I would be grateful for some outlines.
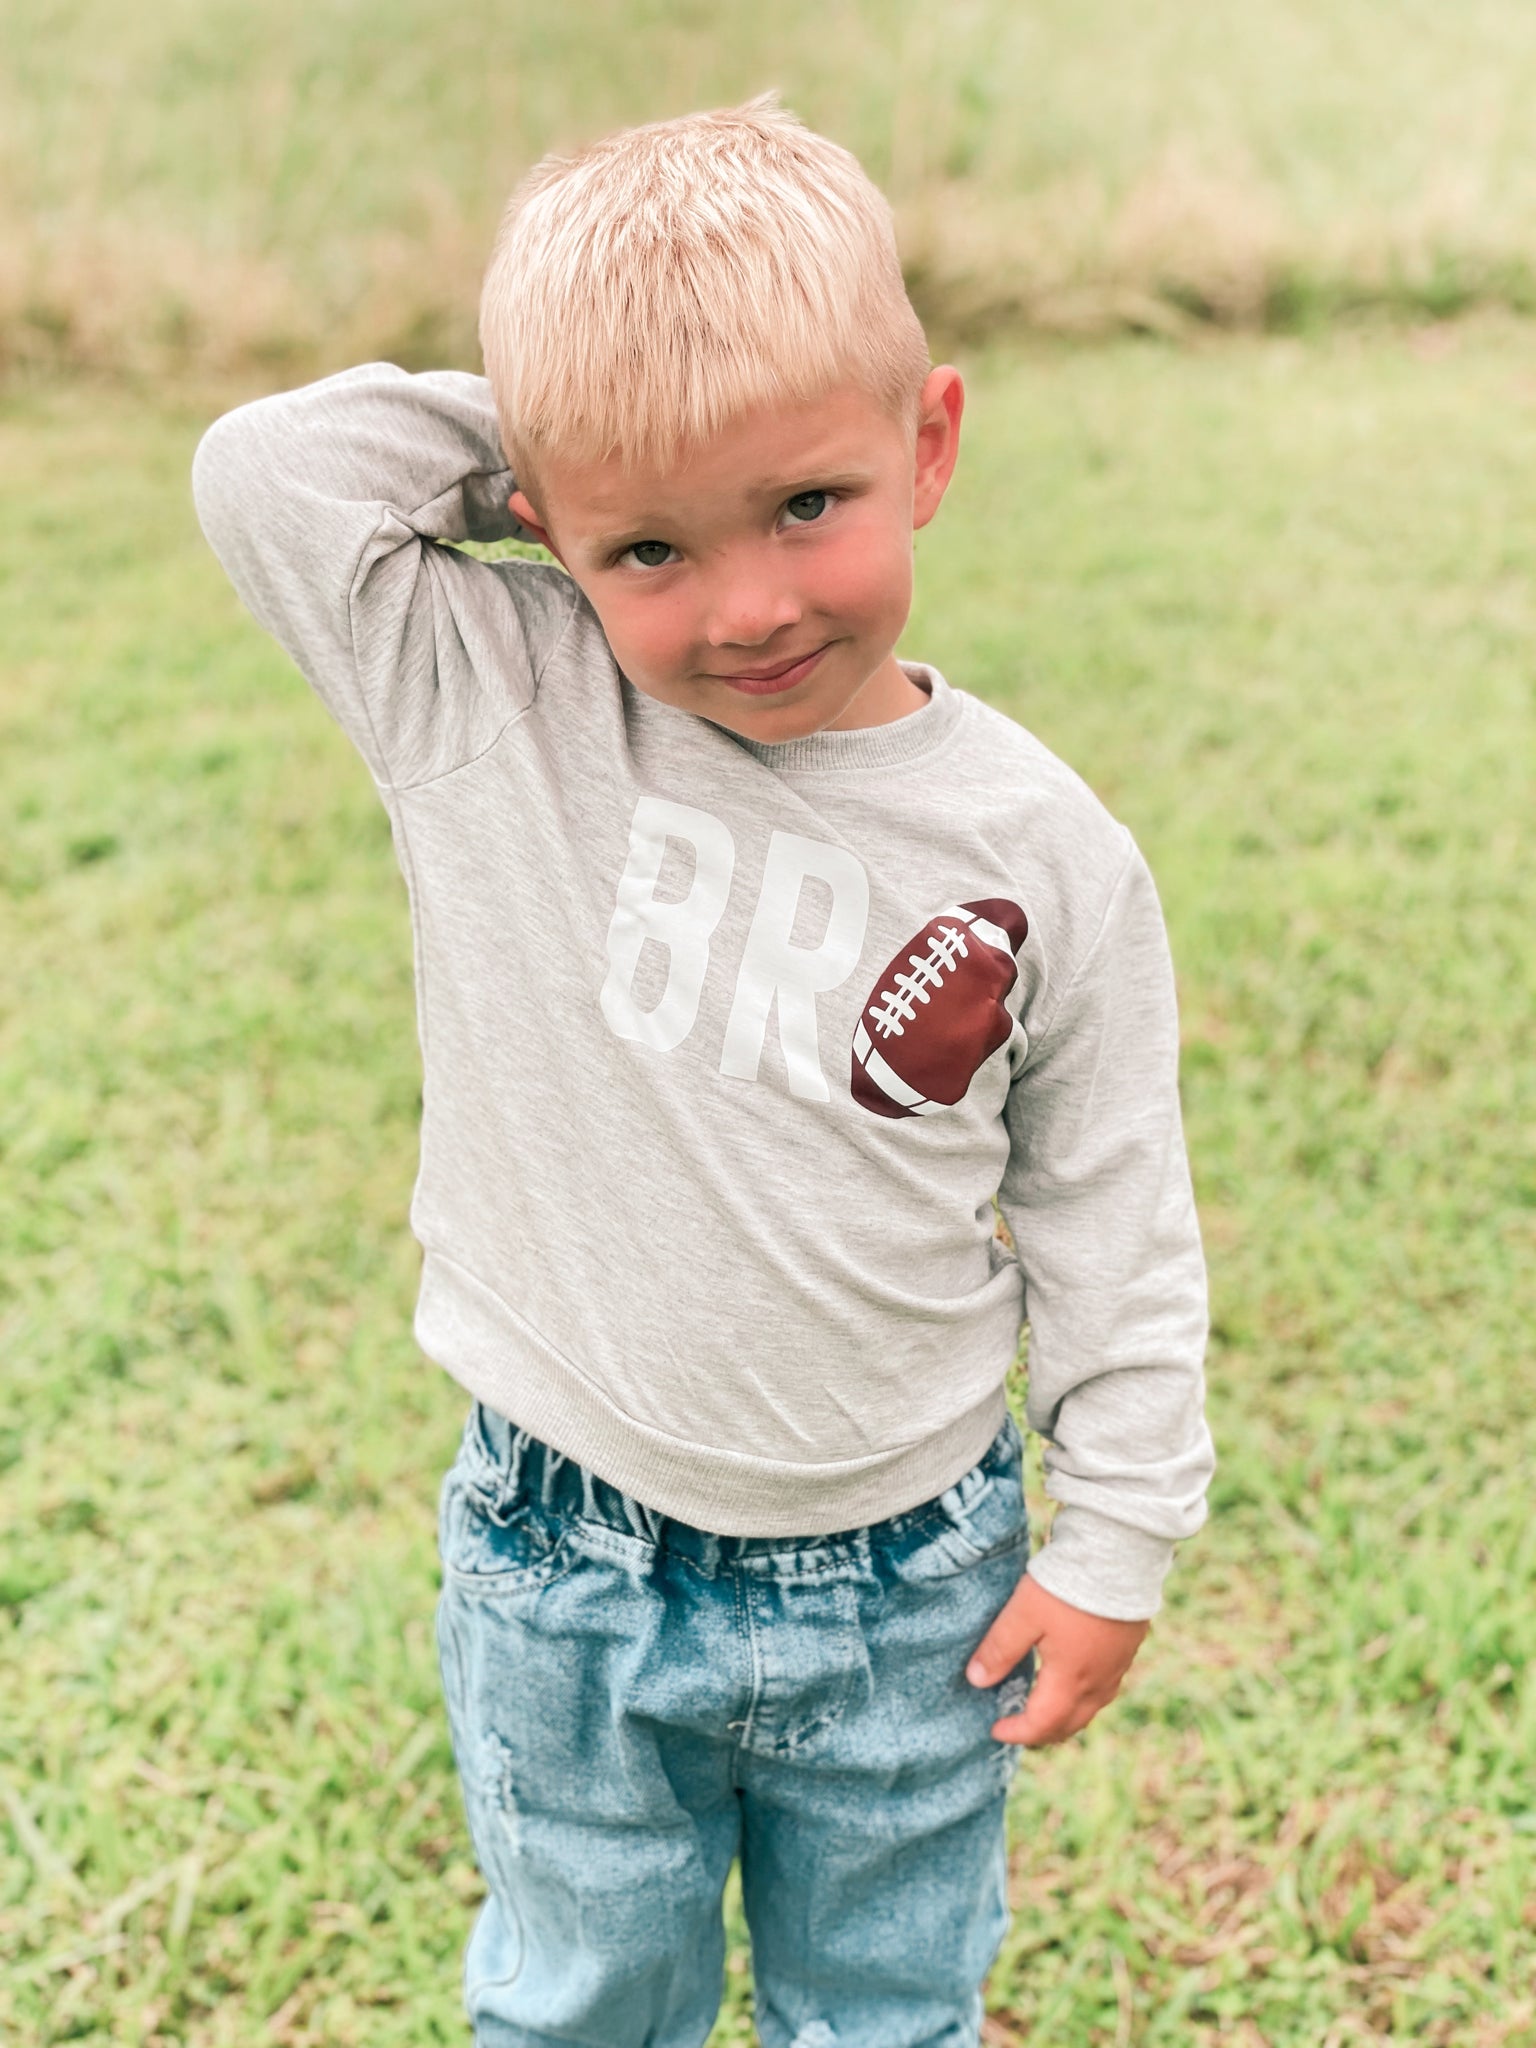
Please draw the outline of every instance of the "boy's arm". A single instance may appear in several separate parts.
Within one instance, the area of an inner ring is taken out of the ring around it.
[[[1110,1697],[1158,1605],[1174,1542],[1201,1527],[1214,1456],[1203,1410],[1203,1357],[1208,1326],[1205,1272],[1182,1132],[1178,1087],[1178,1029],[1172,967],[1153,882],[1139,851],[1131,843],[1094,941],[1045,1023],[1007,1099],[1010,1156],[998,1197],[1023,1269],[1029,1324],[1027,1420],[1045,1442],[1046,1491],[1059,1504],[1048,1544],[1032,1558],[1012,1623],[1036,1626],[1050,1666],[1052,1645],[1038,1627],[1092,1618]],[[1020,1630],[1000,1617],[981,1650],[984,1667],[999,1677],[1030,1645],[1010,1649]]]
[[[239,408],[211,426],[196,452],[192,475],[195,504],[206,535],[246,605],[291,655],[384,783],[442,770],[479,751],[534,693],[523,618],[507,577],[435,541],[500,538],[521,533],[506,506],[512,486],[487,382],[459,371],[410,375],[388,364],[371,364]]]

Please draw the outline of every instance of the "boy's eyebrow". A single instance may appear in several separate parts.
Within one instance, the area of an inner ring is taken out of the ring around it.
[[[869,484],[874,478],[875,470],[848,463],[846,459],[835,463],[811,463],[791,474],[780,477],[762,479],[749,487],[750,494],[766,498],[782,498],[812,489],[832,490]]]

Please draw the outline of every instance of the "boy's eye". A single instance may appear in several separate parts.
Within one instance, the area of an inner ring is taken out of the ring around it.
[[[632,545],[625,553],[643,567],[652,568],[663,566],[673,551],[669,544],[658,541],[644,541]]]
[[[820,518],[826,510],[830,495],[827,491],[813,490],[797,494],[786,501],[785,510],[791,519],[800,523],[810,523]]]

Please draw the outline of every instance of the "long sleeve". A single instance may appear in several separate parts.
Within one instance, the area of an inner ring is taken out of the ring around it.
[[[550,593],[551,570],[513,576],[435,542],[513,536],[521,532],[506,505],[512,485],[486,380],[457,371],[410,375],[388,364],[371,364],[236,409],[209,428],[195,455],[192,477],[195,504],[206,535],[246,606],[285,648],[364,756],[380,784],[411,781],[447,771],[483,751],[535,693],[538,673],[530,650],[571,606]]]
[[[1176,1001],[1165,931],[1151,875],[1127,834],[1127,852],[1096,935],[1041,1027],[1010,1089],[1005,1112],[1011,1147],[998,1202],[1018,1249],[1029,1329],[1027,1417],[1045,1443],[1046,1491],[1059,1505],[1049,1540],[1029,1569],[1046,1589],[1086,1611],[1118,1619],[1144,1619],[1156,1611],[1173,1544],[1201,1527],[1214,1454],[1203,1411],[1203,1358],[1207,1329],[1205,1272],[1181,1126]]]

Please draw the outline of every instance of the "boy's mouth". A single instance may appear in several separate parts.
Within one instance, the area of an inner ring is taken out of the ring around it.
[[[726,682],[732,687],[749,694],[764,694],[788,689],[808,675],[830,645],[826,643],[820,647],[769,666],[726,673],[716,672],[711,679]]]

